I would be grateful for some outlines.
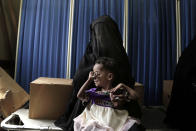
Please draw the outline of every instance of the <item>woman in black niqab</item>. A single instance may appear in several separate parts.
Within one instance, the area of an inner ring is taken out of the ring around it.
[[[196,129],[195,125],[196,123],[196,105],[195,107],[196,101],[196,37],[195,37],[184,50],[181,55],[178,62],[174,75],[173,85],[172,88],[172,92],[169,104],[167,110],[166,114],[165,123],[166,123],[173,128],[176,128],[185,131],[191,131]]]
[[[119,74],[116,83],[123,83],[131,87],[133,87],[135,81],[134,80],[131,76],[130,66],[127,54],[123,46],[122,38],[117,25],[111,17],[107,16],[102,16],[95,20],[94,20],[90,26],[90,40],[89,44],[88,44],[84,55],[80,62],[79,66],[73,79],[73,93],[71,99],[68,104],[67,109],[64,114],[60,119],[55,122],[55,125],[60,127],[67,131],[69,131],[73,130],[73,119],[81,113],[84,109],[84,107],[82,103],[78,98],[77,100],[77,93],[81,87],[88,77],[89,72],[91,71],[94,65],[97,58],[100,57],[110,57],[115,59],[119,64]]]

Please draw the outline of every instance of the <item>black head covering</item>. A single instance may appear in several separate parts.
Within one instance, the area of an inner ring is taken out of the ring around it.
[[[81,74],[81,70],[86,70],[87,68],[89,72],[90,71],[95,63],[96,59],[99,57],[109,57],[114,58],[117,63],[119,63],[119,82],[122,82],[132,87],[134,85],[134,81],[131,77],[130,66],[127,54],[123,46],[122,38],[117,25],[111,17],[107,16],[102,16],[92,22],[90,29],[91,33],[90,34],[90,42],[87,46],[87,48],[83,57],[80,62],[79,67],[75,75],[74,80],[76,80]]]
[[[123,46],[122,38],[117,25],[111,17],[107,16],[102,16],[97,19],[93,21],[90,27],[90,40],[89,44],[88,44],[84,55],[80,62],[79,66],[76,72],[74,77],[73,82],[74,87],[72,97],[68,105],[68,108],[65,113],[60,119],[55,122],[55,125],[59,126],[65,130],[73,130],[73,119],[79,115],[84,109],[84,107],[81,102],[81,101],[77,99],[77,92],[78,92],[80,88],[87,79],[89,73],[92,69],[98,57],[110,57],[116,60],[117,63],[119,63],[119,76],[117,82],[120,83],[124,83],[129,86],[133,87],[135,81],[134,80],[131,76],[129,60],[125,50]]]
[[[195,129],[195,126],[192,129],[193,125],[195,125],[196,121],[196,106],[195,108],[196,100],[196,38],[190,42],[187,48],[183,51],[181,56],[180,57],[175,71],[174,76],[172,91],[170,102],[167,109],[166,117],[165,122],[171,126],[175,128],[180,128],[178,129],[184,130]]]

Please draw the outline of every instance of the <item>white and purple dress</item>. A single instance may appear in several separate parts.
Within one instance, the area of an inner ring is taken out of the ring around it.
[[[91,99],[91,104],[89,104],[79,116],[74,119],[74,131],[128,131],[135,123],[139,123],[139,121],[129,116],[128,115],[128,111],[126,110],[121,110],[113,108],[113,105],[110,99],[109,93],[107,92],[96,91],[96,88],[93,88],[85,92],[88,94],[89,98],[90,101]]]

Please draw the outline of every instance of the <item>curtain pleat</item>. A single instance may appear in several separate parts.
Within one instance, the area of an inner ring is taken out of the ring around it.
[[[162,86],[163,80],[168,79],[173,79],[173,75],[176,62],[176,40],[175,7],[175,1],[165,0],[164,1],[160,0],[130,0],[129,3],[128,26],[128,53],[132,67],[132,74],[136,80],[136,81],[144,84],[145,92],[145,96],[144,100],[146,105],[158,105],[162,104]]]
[[[122,35],[123,29],[123,21],[124,15],[123,17],[124,11],[124,0],[121,1],[117,0],[75,0],[74,15],[73,35],[71,61],[71,77],[73,77],[77,69],[81,59],[85,51],[87,45],[90,40],[90,26],[91,22],[100,16],[105,15],[110,15],[117,23],[119,27],[121,33]]]
[[[69,0],[32,0],[34,1],[23,0],[23,1],[20,32],[18,53],[17,68],[16,81],[29,93],[29,83],[33,80],[39,77],[50,77],[63,78],[66,76],[67,56],[68,27],[69,15]]]
[[[187,47],[191,40],[193,40],[196,36],[196,13],[195,15],[196,9],[196,1],[194,0],[180,0],[180,6],[181,22],[181,38],[182,50],[183,52],[186,47]]]

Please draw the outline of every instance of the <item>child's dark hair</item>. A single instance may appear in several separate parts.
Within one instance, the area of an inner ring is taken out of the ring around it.
[[[116,61],[112,58],[108,57],[100,57],[96,60],[95,64],[102,64],[104,69],[114,74],[113,86],[114,84],[115,86],[116,79],[117,81],[118,73],[118,65]]]

